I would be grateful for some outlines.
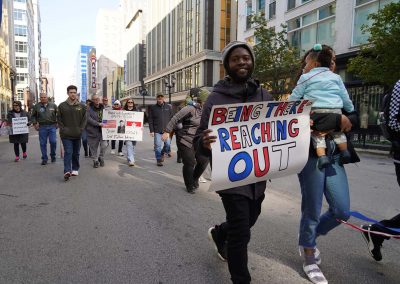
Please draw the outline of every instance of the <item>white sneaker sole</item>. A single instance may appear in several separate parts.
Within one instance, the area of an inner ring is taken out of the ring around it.
[[[372,240],[370,236],[370,227],[368,227],[368,234],[369,238],[368,240],[366,236],[365,235],[363,230],[361,233],[363,238],[367,246],[368,251],[371,256],[371,257],[375,258],[374,257],[372,253],[373,247],[374,249],[373,245]],[[362,226],[361,227],[362,229]]]

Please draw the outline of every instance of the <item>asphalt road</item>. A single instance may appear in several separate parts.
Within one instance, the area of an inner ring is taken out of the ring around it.
[[[41,166],[37,133],[32,132],[28,146],[28,160],[13,163],[13,148],[5,137],[0,137],[0,283],[222,283],[230,283],[227,265],[217,258],[207,238],[207,228],[224,220],[224,211],[218,195],[208,191],[208,183],[202,184],[195,195],[186,194],[181,176],[181,165],[176,163],[175,156],[167,160],[164,167],[156,167],[151,139],[147,134],[144,142],[139,142],[136,149],[137,167],[131,168],[127,166],[125,158],[109,154],[108,148],[105,168],[93,169],[91,160],[82,157],[80,175],[65,183],[63,179],[63,167],[61,158],[54,164]],[[269,183],[262,213],[252,232],[252,237],[249,247],[249,265],[254,283],[309,283],[302,270],[302,259],[298,253],[297,240],[300,206],[299,184],[296,175],[274,180]],[[383,250],[384,258],[382,262],[375,262],[368,254],[360,233],[342,225],[317,242],[322,254],[322,270],[330,283],[400,283],[400,240],[392,240],[385,242]],[[393,164],[389,158],[381,156],[362,154],[360,164],[347,166],[351,190],[352,208],[377,219],[392,216],[400,212],[400,190],[396,182]]]

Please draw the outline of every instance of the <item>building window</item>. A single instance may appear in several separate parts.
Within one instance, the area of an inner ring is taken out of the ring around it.
[[[387,4],[394,2],[399,2],[399,0],[356,0],[355,7],[354,27],[353,38],[353,45],[358,45],[366,43],[368,41],[369,35],[368,33],[362,33],[361,28],[363,25],[367,25],[367,26],[371,24],[371,20],[367,19],[369,15],[376,12]]]
[[[265,14],[265,0],[257,0],[257,13],[258,13],[262,16],[266,15]]]
[[[252,9],[252,2],[248,0],[247,3],[247,7],[246,11],[247,15],[246,18],[246,29],[250,29],[251,28],[251,24],[252,12],[253,14]]]
[[[27,35],[27,26],[20,25],[16,25],[14,26],[15,36],[22,36],[26,37]]]
[[[26,73],[17,73],[16,78],[17,85],[18,84],[28,84],[28,74]]]
[[[201,33],[200,32],[200,0],[196,0],[195,3],[195,53],[199,53],[201,48],[200,37]]]
[[[288,39],[291,45],[299,49],[301,53],[303,53],[312,48],[315,43],[320,43],[332,46],[335,41],[335,13],[336,7],[334,3],[320,8],[302,16],[291,20],[287,22],[288,32]]]
[[[288,0],[287,3],[287,10],[289,10],[295,8],[296,4],[296,0]]]
[[[191,0],[186,2],[186,43],[185,58],[189,57],[192,55],[192,51],[193,27],[193,13],[192,2]]]
[[[14,20],[21,21],[25,21],[25,23],[27,19],[26,15],[26,11],[24,10],[18,9],[14,9]]]
[[[230,14],[231,6],[231,0],[222,0],[221,3],[221,14],[220,41],[220,50],[222,50],[230,41],[230,36],[231,28],[230,30],[231,24],[231,12]]]
[[[16,41],[15,44],[16,52],[21,52],[26,53],[27,51],[27,42]]]
[[[16,57],[16,67],[19,68],[27,68],[28,66],[28,61],[26,57]]]
[[[26,3],[26,0],[14,0],[15,2]]]
[[[275,17],[276,15],[276,1],[271,1],[271,3],[269,5],[269,19],[271,19]]]

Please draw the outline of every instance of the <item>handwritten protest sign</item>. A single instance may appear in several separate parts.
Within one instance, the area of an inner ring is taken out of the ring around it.
[[[210,116],[209,127],[217,137],[216,143],[212,143],[212,159],[213,165],[211,190],[221,190],[236,187],[269,179],[297,173],[303,168],[308,158],[310,138],[310,131],[309,116],[312,102],[305,100],[300,101],[272,102],[264,102],[224,105],[213,106]]]
[[[20,134],[24,134],[29,133],[28,122],[28,118],[26,117],[20,117],[16,118],[12,118],[12,133],[13,135]]]
[[[139,141],[143,141],[143,126],[144,112],[138,112],[115,110],[103,110],[103,119],[102,136],[104,140],[120,140]]]

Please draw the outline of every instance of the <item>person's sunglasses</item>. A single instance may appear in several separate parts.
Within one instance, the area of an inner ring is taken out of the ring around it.
[[[126,102],[129,103],[134,103],[132,102]]]

